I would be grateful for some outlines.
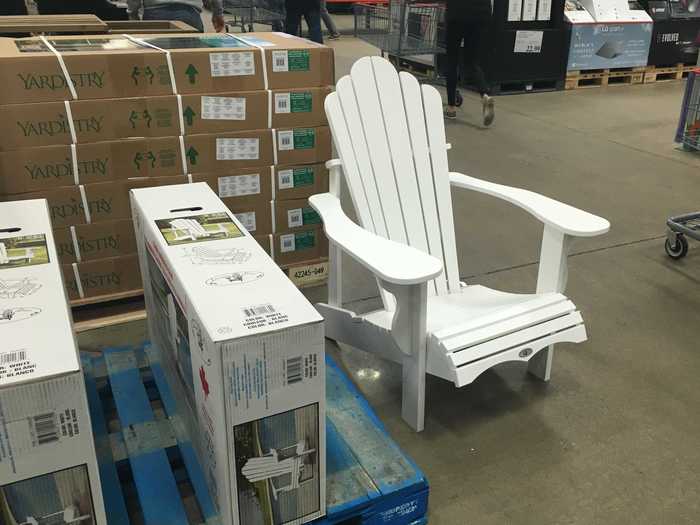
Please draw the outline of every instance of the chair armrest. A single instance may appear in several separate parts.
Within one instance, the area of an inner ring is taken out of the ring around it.
[[[607,232],[610,228],[610,224],[607,220],[576,208],[530,191],[489,182],[458,173],[450,173],[450,181],[452,185],[462,188],[476,191],[500,198],[513,204],[527,211],[545,224],[551,226],[565,234],[580,237],[593,237]]]
[[[380,278],[390,283],[405,285],[417,284],[429,281],[442,273],[442,262],[436,258],[412,247],[383,238],[362,228],[349,219],[342,210],[339,199],[329,193],[313,195],[309,200],[310,204],[319,214],[323,220],[325,232],[331,241]]]

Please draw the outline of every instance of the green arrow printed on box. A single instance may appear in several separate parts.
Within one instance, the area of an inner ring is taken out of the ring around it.
[[[186,70],[185,73],[189,78],[189,80],[190,84],[194,84],[196,80],[196,75],[198,74],[198,70],[195,68],[193,64],[189,64],[189,65]]]
[[[188,149],[186,154],[189,160],[190,164],[195,165],[197,164],[198,151],[193,147],[191,145],[189,149]]]
[[[185,110],[184,109],[183,115],[185,118],[188,126],[192,126],[193,124],[193,119],[196,115],[196,114],[189,105]]]

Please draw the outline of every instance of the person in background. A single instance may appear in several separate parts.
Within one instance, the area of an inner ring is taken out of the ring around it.
[[[201,16],[201,12],[203,7],[202,0],[128,0],[128,11],[131,19],[138,19],[138,14],[141,7],[143,7],[143,20],[175,20],[183,22],[193,27],[203,33],[204,28]],[[223,16],[223,5],[222,0],[209,0],[208,5],[212,12],[212,22],[214,27],[217,32],[223,32],[225,24]]]
[[[320,0],[285,0],[286,14],[285,32],[292,35],[301,36],[301,18],[304,17],[309,29],[309,36],[310,40],[323,44],[323,38],[321,28],[321,17]]]
[[[491,21],[492,9],[490,0],[447,0],[447,54],[448,58],[447,89],[448,101],[444,113],[446,119],[456,119],[456,96],[461,44],[464,39],[464,62],[471,71],[482,101],[482,110],[483,122],[485,126],[491,125],[495,117],[495,107],[493,98],[489,96],[490,89],[483,69],[480,63],[482,45]]]
[[[320,0],[320,14],[323,21],[329,33],[329,39],[334,40],[340,38],[340,34],[336,26],[334,21],[327,8],[327,0]]]
[[[3,0],[0,6],[0,15],[4,16],[7,15],[26,15],[28,14],[26,5],[24,0]]]

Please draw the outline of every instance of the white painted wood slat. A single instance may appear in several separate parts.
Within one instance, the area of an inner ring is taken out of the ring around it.
[[[438,91],[432,86],[422,85],[424,110],[425,114],[429,148],[432,162],[434,184],[440,223],[441,227],[447,285],[450,293],[457,293],[460,289],[459,274],[457,260],[454,224],[449,175],[445,129],[442,112],[442,100]]]
[[[399,75],[403,95],[405,112],[407,118],[417,182],[420,194],[422,212],[428,244],[428,249],[430,254],[445,261],[441,239],[441,230],[437,211],[432,169],[426,131],[421,88],[416,78],[408,73],[403,72]],[[445,273],[434,280],[433,287],[434,291],[438,296],[448,293]]]

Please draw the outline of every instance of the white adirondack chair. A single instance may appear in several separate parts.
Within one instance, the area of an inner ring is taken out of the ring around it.
[[[449,171],[441,97],[433,86],[421,86],[410,73],[398,74],[389,62],[379,57],[363,57],[353,66],[351,74],[338,81],[336,92],[326,98],[325,105],[339,159],[329,161],[331,193],[315,195],[309,201],[321,216],[331,244],[329,286],[329,303],[316,305],[326,320],[326,336],[391,359],[403,365],[402,417],[418,432],[424,428],[425,372],[453,381],[458,388],[470,383],[484,371],[504,361],[529,361],[529,371],[546,382],[550,377],[554,342],[584,342],[587,337],[580,313],[563,294],[567,276],[566,259],[572,236],[595,236],[609,231],[608,221],[529,191],[492,183]],[[506,293],[459,282],[450,186],[486,193],[523,208],[545,224],[536,293],[531,295]],[[345,252],[376,275],[384,308],[361,316],[342,308],[341,253]],[[342,211],[339,199],[341,173],[344,173],[361,227],[355,224]]]
[[[205,238],[210,236],[210,233],[197,221],[193,219],[177,219],[170,222],[171,229],[175,237],[175,241],[185,240],[188,239],[193,241],[200,238]]]
[[[242,468],[242,473],[249,482],[269,481],[273,493],[273,497],[276,501],[280,493],[287,492],[298,489],[303,481],[309,481],[303,479],[305,467],[303,458],[316,453],[315,449],[306,450],[305,442],[300,442],[295,446],[282,449],[279,452],[275,449],[271,449],[269,453],[261,457],[250,458]],[[274,480],[288,476],[289,480],[287,484],[279,487],[275,484]],[[280,453],[294,449],[294,454],[288,457],[280,458]]]
[[[10,256],[8,252],[7,248],[5,244],[0,242],[0,264],[9,264],[15,261],[24,261],[29,263],[34,255],[33,249],[27,248],[22,249],[22,255]]]

